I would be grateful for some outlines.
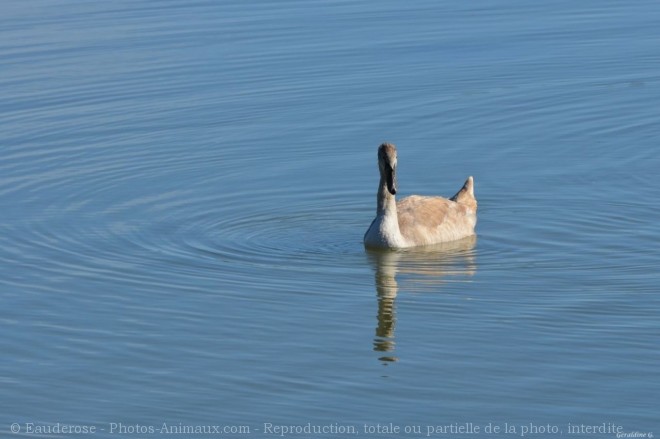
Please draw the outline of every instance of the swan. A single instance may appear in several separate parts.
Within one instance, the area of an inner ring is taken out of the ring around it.
[[[397,164],[397,151],[393,144],[383,142],[378,149],[378,162],[380,173],[380,179],[377,197],[377,207],[376,216],[364,236],[364,246],[372,248],[396,249],[428,245],[457,240],[475,234],[477,202],[474,196],[473,176],[469,177],[461,189],[451,198],[421,196],[413,195],[396,202],[397,182],[396,174]]]

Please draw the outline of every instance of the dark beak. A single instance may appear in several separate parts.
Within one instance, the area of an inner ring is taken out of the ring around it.
[[[396,169],[392,168],[388,174],[387,179],[387,187],[389,192],[393,195],[395,195],[397,191]]]

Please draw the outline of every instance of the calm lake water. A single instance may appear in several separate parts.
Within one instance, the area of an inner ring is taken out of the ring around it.
[[[220,426],[224,437],[273,437],[287,432],[277,426],[326,427],[324,431],[292,431],[286,437],[426,437],[427,426],[473,426],[456,434],[440,427],[435,437],[485,437],[488,424],[504,437],[567,435],[586,425],[660,435],[660,180],[660,4],[656,1],[379,1],[29,1],[3,1],[0,22],[0,208],[0,430],[2,437],[159,437],[163,426]],[[367,253],[361,240],[374,215],[378,174],[375,150],[385,140],[399,146],[399,193],[452,195],[473,174],[479,206],[478,237],[436,248],[401,252]],[[65,432],[66,425],[97,429],[94,434]],[[580,436],[616,438],[616,434],[583,431]],[[400,432],[388,435],[377,427],[390,424]]]

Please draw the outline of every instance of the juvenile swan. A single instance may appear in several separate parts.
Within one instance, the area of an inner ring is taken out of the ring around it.
[[[462,188],[450,199],[439,197],[429,197],[413,195],[396,202],[395,197],[397,186],[396,172],[397,164],[397,153],[394,144],[384,143],[378,148],[378,161],[380,173],[380,180],[377,198],[377,209],[376,216],[364,236],[364,243],[366,247],[387,248],[402,248],[434,244],[455,240],[473,235],[476,222],[477,201],[474,196],[473,177],[469,177]]]

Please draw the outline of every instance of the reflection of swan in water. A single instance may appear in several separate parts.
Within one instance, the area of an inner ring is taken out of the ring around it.
[[[396,277],[398,273],[410,274],[416,284],[436,287],[443,284],[450,276],[472,276],[476,271],[476,264],[473,251],[476,241],[475,235],[463,239],[446,243],[404,250],[394,251],[370,250],[367,254],[375,269],[375,280],[378,302],[378,322],[374,344],[374,351],[390,354],[378,358],[382,361],[389,362],[399,360],[396,356],[392,355],[395,346],[394,337],[396,322],[396,314],[395,301],[399,289]]]

